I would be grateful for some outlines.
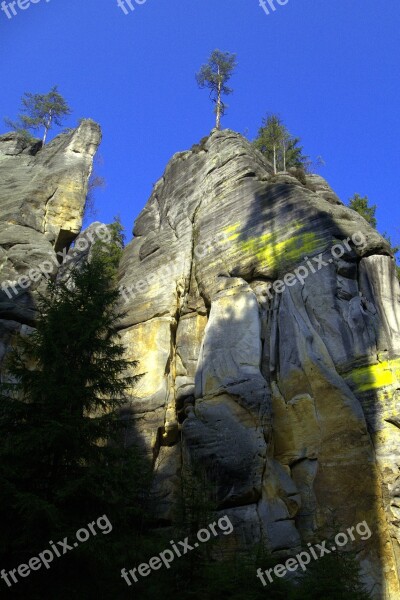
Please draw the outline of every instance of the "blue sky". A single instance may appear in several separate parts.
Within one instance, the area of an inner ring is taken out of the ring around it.
[[[9,19],[0,11],[1,82],[0,115],[15,118],[22,94],[26,91],[45,93],[56,83],[74,111],[65,126],[74,126],[79,117],[90,117],[99,122],[103,130],[100,171],[108,185],[96,195],[98,219],[108,222],[119,212],[130,239],[133,221],[145,204],[155,183],[173,154],[189,148],[213,128],[214,118],[207,91],[198,89],[194,75],[214,48],[237,53],[238,68],[230,83],[235,91],[228,99],[229,109],[222,125],[254,138],[266,112],[278,112],[293,135],[301,137],[306,153],[314,157],[321,154],[327,164],[320,172],[345,202],[356,191],[377,204],[378,229],[390,233],[393,242],[400,243],[399,195],[400,177],[398,142],[400,138],[400,85],[399,81],[400,15],[399,0],[290,0],[267,16],[256,0],[146,0],[127,15],[117,6],[117,0],[39,0],[24,11],[16,7],[17,15]]]

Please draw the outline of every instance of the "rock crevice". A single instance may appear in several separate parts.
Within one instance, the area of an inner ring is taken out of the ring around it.
[[[160,519],[171,521],[178,475],[193,464],[205,472],[220,510],[224,510],[234,522],[238,550],[261,541],[273,552],[286,554],[330,531],[332,514],[345,528],[365,519],[375,530],[381,542],[357,547],[371,588],[390,599],[397,596],[396,558],[399,538],[395,493],[399,460],[397,429],[387,422],[396,414],[396,395],[399,388],[399,288],[388,243],[356,213],[344,206],[326,182],[317,175],[274,174],[262,155],[245,139],[231,131],[214,132],[202,142],[205,152],[194,150],[174,155],[135,224],[135,238],[125,250],[121,265],[121,284],[129,286],[143,274],[139,250],[156,239],[157,251],[146,253],[146,268],[154,283],[127,303],[128,314],[121,330],[146,372],[147,390],[139,389],[141,420],[135,433],[150,454],[157,438],[154,432],[161,429],[169,444],[160,447],[157,464]],[[277,293],[269,291],[269,283],[283,278],[311,258],[321,255],[326,265]],[[364,244],[351,244],[340,257],[329,261],[331,247],[359,232]],[[163,407],[153,411],[153,397],[166,397]],[[175,267],[167,278],[162,273],[166,260]],[[162,333],[155,315],[166,314]],[[132,389],[133,406],[138,399],[138,390]],[[149,413],[141,412],[149,401]],[[175,366],[166,372],[168,361]]]

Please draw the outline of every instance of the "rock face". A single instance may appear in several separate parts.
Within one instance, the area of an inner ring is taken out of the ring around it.
[[[235,543],[239,549],[262,541],[274,553],[289,554],[309,542],[317,542],[366,520],[372,532],[370,539],[350,542],[358,553],[369,586],[379,598],[399,598],[396,563],[399,558],[400,480],[398,474],[400,464],[398,395],[400,387],[399,287],[390,250],[385,240],[356,213],[345,207],[321,176],[297,176],[296,170],[275,175],[263,156],[237,133],[215,131],[192,150],[174,155],[135,224],[133,241],[126,247],[121,265],[121,293],[126,315],[120,329],[129,356],[140,361],[137,372],[144,374],[132,392],[129,410],[135,422],[135,436],[155,463],[159,518],[165,522],[171,521],[180,471],[191,464],[204,472],[222,514],[228,514],[235,526]]]
[[[0,323],[2,346],[0,350],[1,360],[11,334],[33,324],[35,291],[43,284],[46,274],[55,273],[62,258],[57,258],[56,252],[65,253],[80,231],[90,175],[94,156],[100,142],[101,134],[99,126],[91,120],[83,120],[77,130],[58,136],[43,148],[40,141],[29,145],[18,133],[11,133],[0,136]]]
[[[194,468],[203,477],[205,491],[214,497],[221,515],[228,515],[235,528],[225,552],[244,549],[262,542],[277,556],[285,556],[366,521],[373,535],[365,540],[355,533],[349,547],[357,551],[368,585],[376,597],[394,600],[400,596],[398,581],[400,504],[399,393],[400,388],[399,285],[388,243],[356,213],[345,207],[323,178],[292,171],[275,175],[263,156],[236,132],[214,132],[189,151],[174,155],[135,224],[133,240],[125,249],[120,268],[121,303],[126,312],[120,328],[128,357],[139,361],[137,372],[143,375],[131,392],[126,412],[133,419],[132,441],[139,442],[155,465],[154,493],[160,524],[171,523],[182,474]],[[58,269],[56,253],[70,244],[79,233],[93,156],[100,141],[99,127],[85,120],[77,130],[57,137],[43,149],[39,143],[28,147],[16,133],[0,136],[0,285],[0,359],[12,336],[33,324],[35,291],[43,280],[14,282],[46,262]],[[10,296],[7,281],[17,287]]]

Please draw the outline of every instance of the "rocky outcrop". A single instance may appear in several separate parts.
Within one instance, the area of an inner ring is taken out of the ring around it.
[[[174,155],[135,224],[133,241],[126,247],[121,265],[121,300],[127,312],[120,330],[130,358],[139,360],[140,383],[131,392],[130,412],[135,423],[136,436],[155,463],[159,518],[166,522],[173,518],[174,496],[180,469],[192,464],[204,471],[221,511],[230,515],[234,525],[239,549],[263,540],[271,552],[286,554],[309,542],[320,541],[338,526],[344,529],[366,520],[374,534],[369,541],[354,541],[368,584],[377,597],[397,598],[397,581],[399,497],[398,469],[400,464],[398,403],[400,340],[399,286],[389,245],[361,216],[344,206],[322,177],[283,173],[276,175],[260,153],[239,134],[215,131],[191,150]]]
[[[34,320],[34,299],[36,290],[42,286],[48,275],[56,273],[64,255],[81,230],[82,220],[94,155],[100,142],[101,134],[99,126],[91,120],[84,120],[76,130],[58,136],[43,148],[40,141],[29,143],[18,133],[10,133],[0,136],[0,318],[1,338],[5,348],[11,335],[26,325],[32,325]],[[5,352],[3,347],[0,351],[0,360]]]
[[[234,544],[224,550],[242,550],[261,542],[276,556],[287,555],[365,520],[373,533],[370,539],[355,539],[351,546],[358,554],[368,585],[376,598],[399,598],[398,580],[400,503],[398,394],[400,387],[399,286],[388,244],[361,216],[345,207],[323,178],[293,170],[275,175],[266,160],[246,139],[231,131],[214,132],[190,150],[174,155],[135,224],[133,241],[125,248],[120,267],[121,306],[126,312],[120,327],[128,358],[139,361],[136,372],[143,375],[131,392],[124,414],[133,420],[131,440],[140,443],[155,467],[154,495],[160,524],[172,522],[182,476],[194,469],[202,475],[205,493],[212,495],[221,514],[228,514],[234,526]],[[21,281],[10,297],[4,286],[0,296],[0,358],[15,331],[23,333],[34,322],[34,295],[43,278],[32,280],[30,273],[45,262],[58,269],[57,251],[69,246],[79,233],[93,156],[101,137],[99,127],[85,120],[76,131],[59,136],[43,149],[40,143],[29,145],[15,133],[0,137],[0,234],[1,283]],[[89,239],[96,223],[82,236]],[[65,263],[57,273],[64,276]]]

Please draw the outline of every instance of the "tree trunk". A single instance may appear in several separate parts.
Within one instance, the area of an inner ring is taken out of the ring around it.
[[[222,81],[218,80],[217,102],[216,119],[216,129],[220,131],[221,111],[221,82]],[[219,75],[219,68],[218,66],[218,77]]]
[[[220,111],[220,100],[218,100],[217,105],[216,123],[216,129],[219,130],[220,130],[220,118],[221,120]]]
[[[276,147],[274,143],[273,150],[273,158],[274,174],[278,173],[277,172],[276,157]]]
[[[45,126],[44,134],[42,142],[43,142],[43,146],[45,145],[48,132],[50,128],[52,119],[52,114],[50,110],[49,117]]]
[[[285,142],[283,142],[283,169],[286,173],[286,149]]]

